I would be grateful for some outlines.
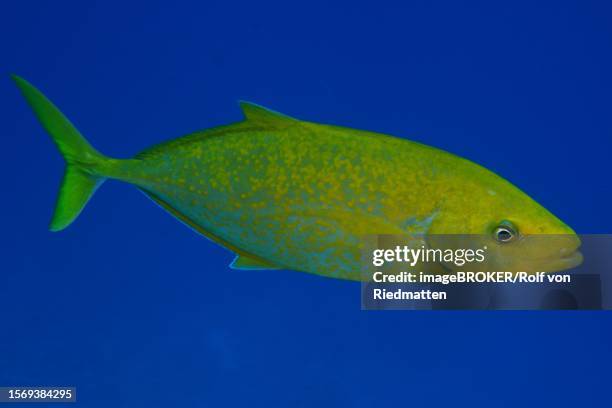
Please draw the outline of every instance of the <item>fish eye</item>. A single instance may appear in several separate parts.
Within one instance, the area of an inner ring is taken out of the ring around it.
[[[493,235],[497,242],[502,243],[508,243],[512,241],[517,237],[517,233],[515,229],[508,223],[504,222],[495,228]]]

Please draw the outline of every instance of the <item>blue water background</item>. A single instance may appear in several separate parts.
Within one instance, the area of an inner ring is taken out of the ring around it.
[[[604,312],[360,312],[359,284],[292,272],[229,270],[232,254],[191,232],[128,184],[105,183],[74,225],[60,234],[46,231],[63,171],[62,160],[7,75],[12,71],[26,77],[48,94],[97,148],[110,156],[128,157],[151,145],[193,131],[242,119],[236,101],[250,100],[299,118],[385,132],[430,144],[474,160],[508,178],[581,233],[612,233],[610,166],[612,142],[612,11],[606,2],[578,1],[435,1],[371,2],[341,1],[275,2],[244,1],[161,2],[151,1],[12,1],[0,5],[0,131],[1,149],[0,385],[76,385],[82,407],[377,407],[381,406],[558,407],[609,406],[610,366],[612,362],[612,314]]]

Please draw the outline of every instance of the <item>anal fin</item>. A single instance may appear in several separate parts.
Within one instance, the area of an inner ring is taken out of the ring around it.
[[[262,260],[249,257],[245,255],[237,255],[236,257],[230,265],[231,269],[244,270],[269,270],[282,269],[282,268],[266,262]]]

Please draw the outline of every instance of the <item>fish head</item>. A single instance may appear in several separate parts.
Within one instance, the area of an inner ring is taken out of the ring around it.
[[[532,273],[541,271],[548,272],[556,272],[576,267],[582,263],[583,257],[579,249],[581,242],[579,238],[569,227],[560,225],[557,229],[551,229],[549,233],[529,233],[529,224],[524,223],[526,219],[506,217],[498,222],[490,224],[489,228],[483,235],[487,252],[486,262],[488,267],[495,269],[501,269],[509,271],[526,271]]]
[[[442,238],[438,240],[438,247],[464,248],[486,248],[485,262],[479,266],[488,270],[495,271],[556,272],[577,267],[582,263],[583,257],[579,249],[582,242],[574,230],[518,188],[506,188],[504,194],[488,195],[485,200],[480,200],[467,210],[459,211],[457,207],[452,215],[444,220],[444,215],[432,225],[431,234],[456,234],[456,239]]]
[[[503,268],[508,271],[547,272],[555,272],[570,269],[582,264],[583,258],[579,248],[581,244],[581,240],[571,228],[549,211],[520,190],[516,189],[508,196],[500,198],[496,204],[493,200],[489,219],[483,221],[481,234],[486,239],[488,266]]]

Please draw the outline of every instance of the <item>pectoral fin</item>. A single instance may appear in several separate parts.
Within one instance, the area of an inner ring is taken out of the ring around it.
[[[257,259],[251,258],[247,256],[241,255],[237,255],[236,257],[230,265],[231,269],[244,270],[269,270],[282,269],[282,268],[262,261]]]

